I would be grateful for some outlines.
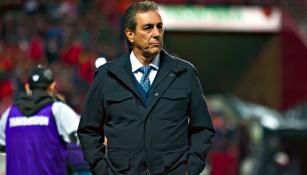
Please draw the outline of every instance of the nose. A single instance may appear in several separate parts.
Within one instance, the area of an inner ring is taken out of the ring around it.
[[[162,30],[155,26],[152,31],[153,38],[154,37],[159,37],[162,31]]]

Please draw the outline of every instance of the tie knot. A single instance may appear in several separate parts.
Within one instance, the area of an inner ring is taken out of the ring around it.
[[[144,75],[148,75],[152,67],[149,65],[141,67],[139,69],[140,73],[141,71]]]

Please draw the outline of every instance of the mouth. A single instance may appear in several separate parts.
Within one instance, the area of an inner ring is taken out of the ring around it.
[[[162,45],[158,42],[153,42],[155,43],[150,43],[150,45],[154,46],[158,46]]]

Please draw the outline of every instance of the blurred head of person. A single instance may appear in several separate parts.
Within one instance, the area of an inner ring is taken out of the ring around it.
[[[52,72],[51,70],[40,65],[39,65],[33,69],[30,73],[28,78],[28,82],[25,86],[26,91],[43,90],[54,91],[55,89],[55,83]]]
[[[53,94],[56,94],[55,88],[55,84],[53,76],[51,70],[40,65],[31,70],[30,74],[28,76],[28,81],[25,85],[25,94],[24,92],[20,93],[17,99],[16,100],[16,105],[25,116],[32,116],[39,110],[40,110],[47,105],[54,102],[56,96]]]
[[[44,91],[48,92],[50,96],[54,97],[56,99],[61,101],[65,101],[65,97],[61,94],[57,92],[56,88],[56,84],[52,71],[48,68],[43,67],[42,65],[39,65],[33,69],[30,73],[28,78],[28,82],[25,85],[25,90],[27,94],[32,94],[32,91]]]

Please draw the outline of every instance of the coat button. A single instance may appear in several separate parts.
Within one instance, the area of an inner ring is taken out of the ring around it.
[[[156,93],[153,95],[157,97],[159,94],[160,93]]]

